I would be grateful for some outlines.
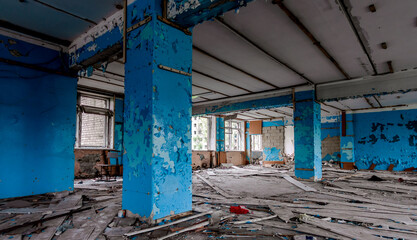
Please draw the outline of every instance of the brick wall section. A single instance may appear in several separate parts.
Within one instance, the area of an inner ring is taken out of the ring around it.
[[[284,127],[282,126],[273,126],[271,127],[263,127],[262,130],[262,146],[264,149],[263,160],[266,161],[282,161],[282,157],[281,153],[284,152]],[[272,159],[267,159],[270,158],[265,155],[266,151],[264,150],[268,148],[270,149],[274,148],[278,149],[280,154]],[[275,159],[278,158],[280,159]]]
[[[340,136],[336,136],[332,137],[329,137],[325,138],[322,142],[322,159],[326,161],[330,160],[339,161],[340,161]]]

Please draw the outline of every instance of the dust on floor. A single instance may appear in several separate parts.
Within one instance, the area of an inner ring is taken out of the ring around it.
[[[291,169],[264,168],[260,166],[247,166],[243,168],[236,167],[201,170],[193,172],[193,211],[168,219],[161,223],[153,224],[134,217],[125,216],[121,210],[122,180],[111,182],[104,182],[91,179],[75,181],[75,191],[0,200],[0,239],[60,240],[79,239],[106,239],[110,240],[123,239],[288,239],[382,239],[417,239],[417,177],[415,173],[400,173],[377,171],[349,171],[327,167],[323,167],[323,180],[319,182],[295,180]]]

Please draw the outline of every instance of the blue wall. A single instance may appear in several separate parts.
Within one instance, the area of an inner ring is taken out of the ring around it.
[[[331,138],[336,137],[340,137],[341,129],[341,125],[340,121],[339,116],[334,116],[336,117],[326,117],[326,122],[321,122],[321,135],[322,147],[323,145],[323,141],[328,140]],[[340,142],[339,145],[339,151],[336,151],[331,153],[327,153],[322,159],[324,161],[334,160],[335,161],[340,161],[341,156],[340,147]],[[333,120],[332,118],[338,118]],[[328,121],[333,121],[331,122],[327,122]],[[323,153],[323,148],[322,151]]]
[[[74,175],[74,155],[73,150],[75,139],[76,115],[76,79],[58,75],[54,75],[24,68],[0,63],[0,88],[2,92],[0,96],[0,165],[0,198],[5,198],[59,191],[72,190]]]
[[[119,159],[119,164],[123,164],[123,154],[124,150],[123,145],[123,123],[124,103],[122,99],[116,99],[115,104],[115,116],[114,137],[114,149],[118,151],[119,151],[119,156],[118,161]],[[116,164],[116,159],[111,159],[111,164]]]
[[[394,170],[403,170],[412,167],[417,167],[417,110],[402,110],[400,111],[389,111],[370,113],[353,114],[354,129],[355,137],[355,152],[356,166],[360,169],[368,169],[372,163],[376,164],[375,170],[386,170],[390,164],[395,164]]]

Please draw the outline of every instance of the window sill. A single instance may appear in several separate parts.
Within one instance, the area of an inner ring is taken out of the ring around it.
[[[118,150],[111,148],[107,148],[91,147],[74,147],[75,150],[103,150],[114,151],[118,151]]]

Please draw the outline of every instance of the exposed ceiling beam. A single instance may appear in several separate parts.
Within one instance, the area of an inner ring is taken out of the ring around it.
[[[225,61],[205,51],[194,45],[193,48],[193,50],[195,50],[205,55],[214,59],[219,62],[240,72],[258,81],[275,88],[279,88],[279,87],[260,78],[252,74]]]
[[[341,5],[342,10],[348,21],[359,43],[360,44],[363,51],[366,55],[372,67],[375,76],[376,75],[378,74],[376,68],[376,67],[368,51],[365,46],[364,41],[362,38],[364,38],[363,33],[360,34],[357,27],[356,27],[349,10],[344,2],[344,0],[336,0],[336,1],[340,7]]]
[[[365,101],[367,102],[370,107],[374,108],[375,107],[370,101],[367,97],[364,97]]]
[[[202,75],[206,77],[222,83],[225,84],[226,84],[235,88],[237,88],[241,90],[245,91],[249,93],[253,93],[253,91],[247,89],[236,85],[231,83],[217,78],[208,74],[201,72],[197,70],[193,69],[192,71],[198,74]]]
[[[302,31],[325,56],[331,61],[340,72],[344,75],[346,79],[350,79],[350,77],[346,72],[340,65],[330,54],[320,43],[313,35],[297,17],[287,8],[283,2],[283,0],[273,0],[273,3],[278,5],[281,9]]]
[[[339,111],[345,111],[343,109],[336,107],[327,103],[321,102],[321,104],[323,104],[325,106],[335,109]]]
[[[311,84],[315,83],[309,79],[303,74],[299,72],[288,64],[277,58],[269,53],[251,40],[235,29],[226,23],[223,18],[217,17],[216,16],[215,20],[227,29],[246,42],[250,45],[266,55],[267,56],[279,64],[285,67],[293,72],[302,78],[306,81]]]
[[[205,90],[208,91],[222,95],[228,97],[230,97],[230,95],[225,94],[211,89],[197,85],[193,83],[192,86],[194,86]]]
[[[261,113],[257,112],[253,112],[256,114],[270,118],[276,118],[276,117]]]
[[[260,119],[261,120],[265,118],[260,118],[256,116],[246,115],[251,113],[245,112],[245,114],[239,113],[237,114],[245,117],[248,117],[252,119]]]
[[[293,115],[284,111],[275,109],[266,109],[266,110],[281,114],[289,117],[293,117]]]
[[[380,108],[384,107],[382,105],[375,95],[373,97],[378,104]]]
[[[71,16],[79,19],[92,24],[97,25],[97,23],[87,18],[82,17],[69,12],[64,10],[51,5],[46,3],[39,0],[33,0],[36,2],[52,9],[56,11],[58,11]]]
[[[344,107],[348,109],[346,110],[352,110],[349,106],[339,101],[335,101],[337,102]]]

